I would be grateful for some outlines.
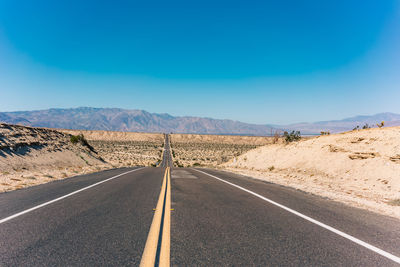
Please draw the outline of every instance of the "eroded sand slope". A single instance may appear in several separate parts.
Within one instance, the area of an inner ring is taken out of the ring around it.
[[[279,144],[269,145],[257,148],[231,160],[222,166],[232,171],[248,175],[276,183],[291,186],[309,192],[314,193],[344,202],[394,216],[400,217],[400,154],[400,127],[393,127],[389,128],[378,128],[362,130],[327,136],[322,136],[289,144]]]
[[[91,147],[78,142],[73,144],[69,135],[56,130],[5,124],[0,123],[0,191],[7,191],[38,184],[79,174],[112,167],[103,161],[99,155]]]

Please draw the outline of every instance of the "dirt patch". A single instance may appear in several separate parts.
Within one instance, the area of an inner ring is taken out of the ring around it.
[[[400,154],[398,154],[398,155],[390,157],[390,160],[393,162],[400,163]]]
[[[380,153],[370,152],[356,152],[354,153],[349,155],[349,158],[353,160],[358,159],[367,159],[374,158],[381,155],[378,154]]]

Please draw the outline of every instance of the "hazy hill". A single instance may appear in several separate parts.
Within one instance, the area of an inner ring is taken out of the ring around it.
[[[358,126],[361,128],[366,124],[372,127],[376,127],[376,124],[384,121],[386,126],[400,126],[400,114],[388,113],[381,113],[369,116],[357,116],[341,120],[323,121],[316,122],[312,123],[300,123],[288,125],[284,125],[274,126],[275,127],[281,128],[289,130],[298,130],[302,132],[300,133],[307,134],[319,133],[322,131],[330,131],[331,133],[335,133],[347,131],[351,130]]]
[[[208,118],[192,117],[175,117],[168,114],[161,114],[151,113],[141,110],[129,110],[113,108],[95,108],[81,107],[83,108],[61,109],[53,109],[33,111],[28,111],[8,112],[0,113],[0,121],[10,123],[27,125],[39,127],[61,128],[68,129],[101,130],[124,131],[153,132],[195,133],[206,134],[231,134],[254,135],[266,135],[271,133],[271,127],[266,125],[261,125],[249,124],[231,120],[221,120]]]
[[[400,126],[400,115],[392,113],[382,113],[370,116],[358,116],[341,120],[327,121],[323,121],[312,123],[302,123],[287,125],[261,125],[244,123],[238,121],[196,117],[175,117],[168,114],[163,114],[151,113],[141,110],[130,110],[114,108],[98,108],[80,107],[82,108],[62,109],[54,109],[31,111],[5,112],[0,112],[0,121],[8,123],[42,127],[70,129],[122,131],[149,132],[197,133],[198,134],[226,134],[249,135],[270,135],[275,129],[294,130],[299,130],[303,134],[318,134],[322,131],[330,131],[331,133],[340,132],[351,130],[358,125],[361,127],[367,123],[372,126],[385,120],[385,126]]]

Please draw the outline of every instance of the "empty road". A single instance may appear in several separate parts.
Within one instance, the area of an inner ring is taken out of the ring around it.
[[[151,246],[152,241],[150,228],[155,229],[155,243],[157,262],[159,262],[162,241],[170,241],[165,245],[168,250],[169,262],[172,266],[400,266],[400,220],[368,212],[288,188],[221,171],[207,169],[173,168],[168,139],[166,135],[164,158],[159,168],[143,167],[115,169],[71,178],[20,190],[0,194],[0,266],[139,266],[144,250]],[[168,205],[168,189],[171,201]]]

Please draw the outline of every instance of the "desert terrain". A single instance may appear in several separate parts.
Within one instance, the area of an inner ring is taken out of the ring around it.
[[[247,175],[271,182],[296,188],[301,190],[374,211],[397,217],[400,217],[400,127],[389,127],[387,128],[377,128],[353,131],[334,135],[320,136],[287,144],[271,144],[257,148],[232,159],[227,163],[221,165],[220,167],[236,173]]]
[[[270,137],[242,136],[228,135],[207,135],[185,134],[171,134],[171,146],[173,157],[175,167],[216,167],[248,151],[263,145],[270,144],[274,142],[283,142],[279,139],[275,139]]]
[[[150,133],[122,132],[110,131],[91,131],[69,130],[61,130],[65,133],[76,135],[82,134],[94,148],[103,159],[114,167],[139,166],[157,166],[161,159],[164,141],[164,134]]]
[[[111,165],[104,161],[91,146],[86,143],[79,140],[75,142],[71,142],[71,136],[56,130],[5,124],[0,123],[0,192],[13,190],[25,187],[48,182],[80,174],[111,168]]]
[[[175,167],[206,167],[222,169],[305,191],[349,204],[400,218],[400,127],[388,127],[353,131],[339,134],[306,138],[296,142],[285,143],[284,138],[223,135],[170,134],[172,154]],[[118,167],[135,166],[157,166],[161,160],[164,140],[164,134],[102,131],[60,130],[4,124],[0,124],[0,191],[8,191],[82,174]],[[73,137],[83,136],[85,141],[71,142]]]
[[[161,159],[163,143],[163,134],[132,133],[101,131],[84,131],[62,130],[21,126],[0,123],[0,192],[13,190],[79,175],[117,167],[136,166],[155,166]]]

